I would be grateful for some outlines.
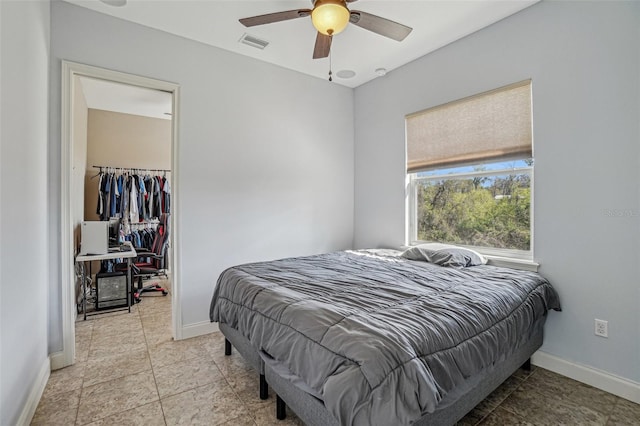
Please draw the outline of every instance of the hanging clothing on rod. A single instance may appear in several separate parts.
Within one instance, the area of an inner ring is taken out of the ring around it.
[[[165,174],[170,170],[158,169],[151,170],[119,168],[100,166],[93,166],[100,169],[98,176],[98,198],[96,206],[96,212],[101,220],[105,221],[114,218],[126,219],[130,223],[135,223],[143,221],[148,221],[159,216],[164,213],[170,213],[170,184]],[[163,172],[162,176],[158,173],[153,175],[150,171]]]
[[[168,169],[158,169],[140,168],[120,167],[104,166],[94,165],[91,167],[99,169],[99,173],[104,172],[102,171],[110,172],[114,173],[119,171],[124,172],[126,171],[130,173],[142,174],[146,173],[148,174],[152,172],[161,172],[166,173],[172,171]]]

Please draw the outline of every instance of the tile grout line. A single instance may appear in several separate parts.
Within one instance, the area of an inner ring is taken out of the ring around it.
[[[74,425],[77,425],[78,421],[79,413],[82,400],[82,396],[84,393],[84,386],[85,376],[87,372],[87,368],[89,361],[90,354],[93,341],[94,330],[95,328],[95,323],[91,325],[91,331],[90,335],[88,348],[87,353],[87,357],[85,361],[84,369],[80,389],[80,394],[78,398],[78,405],[76,409],[76,414],[74,420]],[[74,340],[74,344],[76,343]],[[75,364],[75,358],[74,361]]]
[[[257,408],[252,410],[247,404],[243,398],[241,398],[239,393],[231,385],[226,375],[218,365],[215,359],[209,350],[207,350],[208,355],[220,372],[222,377],[231,391],[242,404],[248,413],[252,420],[254,424],[258,425],[256,413],[257,412],[266,408],[270,405],[274,405],[272,400],[272,404],[265,403],[263,407]],[[240,418],[242,416],[239,416],[234,419]],[[250,374],[254,374],[253,370]],[[238,351],[233,351],[236,353]]]
[[[145,337],[145,342],[147,349],[147,353],[151,367],[155,385],[156,385],[156,391],[158,394],[158,401],[162,415],[165,426],[168,425],[166,416],[162,402],[162,400],[160,397],[154,366],[151,360],[150,344],[147,338],[147,332],[144,321],[142,319],[142,315],[140,312],[141,324],[143,333]],[[169,300],[169,308],[171,309],[171,299],[167,299]],[[172,336],[170,340],[174,341]],[[169,314],[172,315],[171,310]]]
[[[151,370],[157,395],[158,395],[158,401],[162,415],[163,419],[165,425],[167,425],[167,421],[162,402],[159,392],[155,369],[153,363],[151,359],[151,353],[149,347],[149,342],[147,338],[147,334],[144,323],[142,320],[142,315],[140,315],[141,326],[142,330],[145,340],[145,346],[147,351],[147,355],[149,358],[149,362],[151,366]],[[138,309],[139,314],[141,309]]]
[[[107,415],[107,416],[96,419],[92,419],[89,423],[83,423],[88,424],[105,419],[112,416],[131,410],[133,410],[140,407],[133,407],[133,408],[126,410],[121,411]],[[81,394],[76,415],[75,425],[79,426],[83,426],[78,424],[78,420],[80,404],[82,401],[82,395],[84,392],[84,382],[85,378],[83,373],[83,376]],[[118,377],[112,379],[97,383],[91,385],[86,387],[97,386],[102,385],[107,383],[122,379],[122,377]],[[95,329],[95,322],[92,327],[91,339],[90,343],[89,352],[86,363],[88,365],[90,358],[91,344],[93,340]],[[142,322],[139,314],[139,310],[137,308],[133,313],[138,316],[138,320],[140,320],[140,326],[142,329]],[[119,315],[114,315],[110,317],[116,317]],[[86,365],[85,366],[85,374],[86,372]],[[125,353],[121,355],[126,355],[126,351]],[[102,318],[108,318],[107,316]],[[146,345],[146,339],[145,341],[145,347]],[[98,358],[103,358],[101,357],[95,357]],[[129,313],[125,314],[128,315]]]
[[[86,342],[86,357],[81,361],[78,356],[80,354],[76,351],[73,362],[69,367],[75,366],[78,367],[81,363],[82,372],[79,380],[80,386],[72,389],[55,392],[53,396],[60,394],[78,392],[78,398],[76,407],[70,411],[74,417],[71,419],[72,424],[79,425],[79,414],[83,399],[86,397],[86,392],[89,387],[101,385],[120,378],[116,378],[89,385],[87,383],[87,377],[90,362],[98,360],[102,357],[90,355],[95,347],[97,334],[100,331],[96,328],[96,324],[102,325],[108,318],[120,316],[118,315],[107,315],[100,318],[91,318],[87,320],[83,320],[77,319],[74,323],[74,328],[76,332],[82,323],[82,334],[86,334],[87,338],[82,340]],[[142,321],[142,315],[139,309],[135,305],[133,312],[121,315],[125,317],[132,313],[133,321],[137,318],[140,323],[139,327],[141,328],[144,336],[144,325]],[[145,348],[147,355],[150,359],[149,347],[145,337]],[[121,412],[113,413],[106,417],[93,420],[91,421],[98,421],[113,415],[121,413],[129,410],[125,410]],[[74,340],[74,347],[79,341],[77,333]],[[159,394],[156,382],[155,384],[159,402]],[[163,420],[166,425],[166,420],[163,413]],[[116,355],[126,355],[126,353]],[[50,383],[51,378],[47,381]]]
[[[496,407],[495,407],[486,415],[478,422],[477,421],[476,426],[480,425],[483,422],[493,413],[499,408],[502,408],[502,410],[506,411],[525,421],[528,420],[521,417],[521,416],[503,407],[503,403],[515,392],[534,374],[535,374],[535,370],[532,370],[524,379],[520,379],[520,383],[500,401]]]

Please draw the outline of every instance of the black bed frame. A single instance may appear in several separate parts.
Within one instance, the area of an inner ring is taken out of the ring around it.
[[[464,384],[446,395],[440,402],[433,413],[426,413],[413,424],[420,426],[429,425],[453,425],[490,394],[519,368],[531,369],[530,357],[543,343],[543,327],[546,317],[542,316],[532,326],[531,335],[514,353],[467,380]],[[269,357],[262,357],[246,338],[237,331],[221,322],[218,326],[225,337],[225,355],[231,355],[233,345],[243,357],[260,375],[260,399],[268,399],[268,386],[272,387],[276,393],[276,417],[281,420],[285,418],[287,404],[305,424],[313,426],[339,426],[338,420],[325,408],[323,401],[303,391],[277,372],[283,368],[273,361],[269,361]]]

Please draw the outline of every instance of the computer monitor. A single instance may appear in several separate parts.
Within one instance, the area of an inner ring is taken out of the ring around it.
[[[120,226],[121,218],[110,218],[109,221],[108,233],[109,239],[109,246],[117,246],[122,241],[119,241],[120,235]]]

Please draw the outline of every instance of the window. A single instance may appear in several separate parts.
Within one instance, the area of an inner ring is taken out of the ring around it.
[[[525,259],[532,259],[532,183],[533,173],[531,117],[531,81],[526,81],[426,110],[407,117],[407,171],[409,178],[409,222],[410,242],[434,241],[474,247],[485,254]]]

